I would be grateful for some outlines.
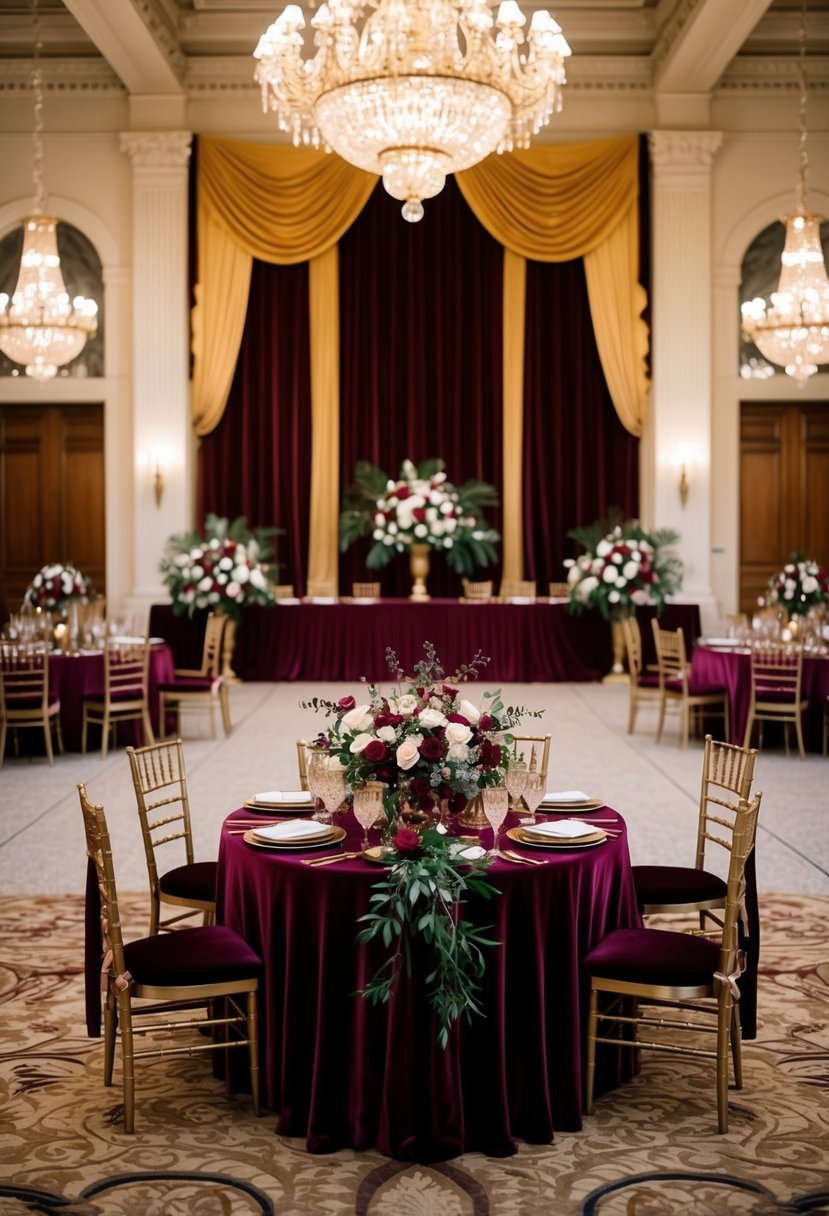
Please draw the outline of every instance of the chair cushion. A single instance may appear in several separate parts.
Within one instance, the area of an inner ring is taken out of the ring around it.
[[[637,680],[638,687],[649,688],[659,688],[659,678],[657,673],[641,673]]]
[[[261,972],[261,960],[251,947],[233,930],[224,926],[207,926],[180,930],[135,940],[124,946],[126,967],[137,983],[161,986],[185,986],[252,978]]]
[[[637,899],[640,907],[649,904],[674,904],[678,905],[725,897],[727,889],[726,881],[711,873],[691,867],[679,867],[652,865],[639,865],[632,867]]]
[[[684,987],[711,984],[714,971],[719,967],[720,946],[718,942],[688,934],[654,929],[619,929],[608,933],[585,958],[583,967],[591,976],[637,983]]]
[[[217,865],[215,861],[195,863],[178,867],[167,872],[160,878],[159,885],[162,893],[181,898],[192,898],[215,902],[216,895]]]
[[[37,710],[41,708],[42,704],[42,696],[31,697],[19,694],[12,693],[6,695],[6,704],[8,709],[12,711],[18,711]],[[50,695],[47,702],[48,708],[53,711],[58,709],[60,705],[59,698],[55,695]]]
[[[163,692],[195,692],[199,691],[210,692],[216,692],[222,683],[222,677],[197,677],[178,678],[174,681],[160,684],[159,689]]]
[[[779,702],[780,703],[795,703],[794,689],[791,685],[787,687],[774,684],[758,684],[756,687],[756,697],[758,700]]]

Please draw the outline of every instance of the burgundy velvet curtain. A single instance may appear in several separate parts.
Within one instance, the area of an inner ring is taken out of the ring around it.
[[[340,479],[343,487],[352,483],[356,462],[369,459],[395,478],[404,459],[443,458],[449,480],[458,485],[471,477],[502,486],[502,247],[478,224],[451,177],[440,195],[426,202],[424,220],[411,226],[400,218],[400,203],[387,195],[380,182],[361,215],[340,242],[341,385]],[[349,594],[352,581],[379,577],[384,595],[407,595],[411,588],[407,557],[401,554],[379,573],[366,571],[367,540],[340,556],[340,591]],[[434,555],[428,586],[432,595],[458,595],[461,590],[460,577],[448,567],[442,555]],[[489,511],[490,522],[500,530],[500,507]],[[499,580],[499,567],[491,567],[482,576]]]
[[[581,259],[561,264],[527,262],[523,458],[523,506],[525,574],[536,580],[541,593],[550,581],[562,581],[566,576],[563,560],[583,550],[565,536],[568,530],[604,517],[611,506],[619,507],[627,518],[638,515],[638,441],[625,430],[618,418],[609,395],[599,359],[590,314],[583,263]]]
[[[281,582],[293,583],[296,594],[304,594],[308,555],[311,434],[308,279],[308,265],[272,265],[253,260],[248,310],[240,353],[225,414],[215,430],[203,438],[199,452],[197,508],[200,523],[208,512],[232,518],[244,514],[251,526],[279,526],[285,533],[274,540]]]

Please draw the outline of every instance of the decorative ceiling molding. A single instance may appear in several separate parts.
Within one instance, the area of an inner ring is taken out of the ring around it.
[[[43,89],[46,94],[70,93],[123,96],[126,90],[117,75],[103,59],[50,59],[45,63],[43,71]],[[10,94],[31,93],[31,63],[16,60],[4,62],[0,74],[0,93]]]
[[[714,156],[722,144],[723,133],[719,131],[689,131],[655,130],[648,134],[651,161],[656,168],[698,167],[710,168]]]

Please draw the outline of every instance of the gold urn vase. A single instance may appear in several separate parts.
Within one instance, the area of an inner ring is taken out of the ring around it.
[[[413,581],[412,590],[409,597],[412,602],[427,602],[430,598],[426,585],[430,566],[430,545],[423,543],[411,544],[410,551],[410,569]]]

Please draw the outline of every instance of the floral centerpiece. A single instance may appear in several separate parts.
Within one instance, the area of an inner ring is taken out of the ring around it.
[[[424,643],[425,658],[407,678],[393,649],[386,649],[386,660],[395,685],[387,694],[368,683],[368,699],[358,703],[352,695],[333,702],[315,698],[300,705],[333,715],[334,723],[316,742],[329,753],[329,762],[344,768],[348,794],[367,781],[385,783],[384,806],[389,823],[388,874],[376,882],[360,943],[379,936],[392,953],[362,992],[373,1002],[388,1000],[398,975],[411,966],[412,937],[419,933],[435,953],[429,997],[439,1020],[439,1042],[445,1047],[452,1022],[479,1012],[476,993],[484,965],[480,947],[488,943],[483,930],[474,928],[459,915],[458,906],[467,891],[487,896],[495,892],[484,876],[488,858],[462,859],[457,852],[458,841],[448,835],[442,818],[420,833],[406,824],[411,810],[427,813],[436,809],[460,811],[485,788],[502,783],[509,760],[510,730],[526,713],[539,718],[542,712],[504,705],[498,692],[483,692],[479,706],[461,694],[460,682],[476,678],[490,660],[479,652],[448,678],[431,643]]]
[[[61,611],[71,602],[86,603],[93,590],[92,580],[84,575],[71,563],[56,563],[42,567],[34,577],[24,596],[23,604],[46,611]]]
[[[392,481],[377,465],[361,461],[356,467],[354,484],[344,492],[340,520],[340,547],[343,552],[359,538],[370,535],[373,542],[366,558],[368,568],[382,568],[400,553],[410,551],[413,545],[422,544],[445,554],[450,566],[463,576],[472,575],[477,569],[498,560],[495,545],[501,537],[484,519],[484,508],[498,504],[498,494],[492,485],[472,479],[457,487],[447,480],[442,460],[432,458],[417,465],[407,459],[402,464],[398,478]]]
[[[232,521],[208,513],[203,536],[196,531],[169,537],[160,568],[173,602],[173,614],[192,616],[197,609],[221,609],[234,620],[238,620],[241,606],[253,603],[269,606],[275,603],[271,585],[276,577],[276,568],[268,563],[273,551],[269,540],[280,531],[274,528],[249,529],[243,516]]]
[[[769,581],[768,603],[779,604],[791,615],[808,612],[810,608],[829,602],[829,579],[825,570],[817,561],[805,558],[801,553],[794,553],[787,564]]]
[[[588,527],[574,529],[567,534],[585,547],[585,553],[575,559],[568,559],[569,610],[578,614],[589,608],[597,608],[606,619],[619,620],[633,614],[638,605],[653,604],[661,614],[667,598],[681,588],[683,570],[680,559],[664,550],[678,540],[677,532],[665,529],[649,533],[635,520],[620,522],[614,520],[598,521]]]

